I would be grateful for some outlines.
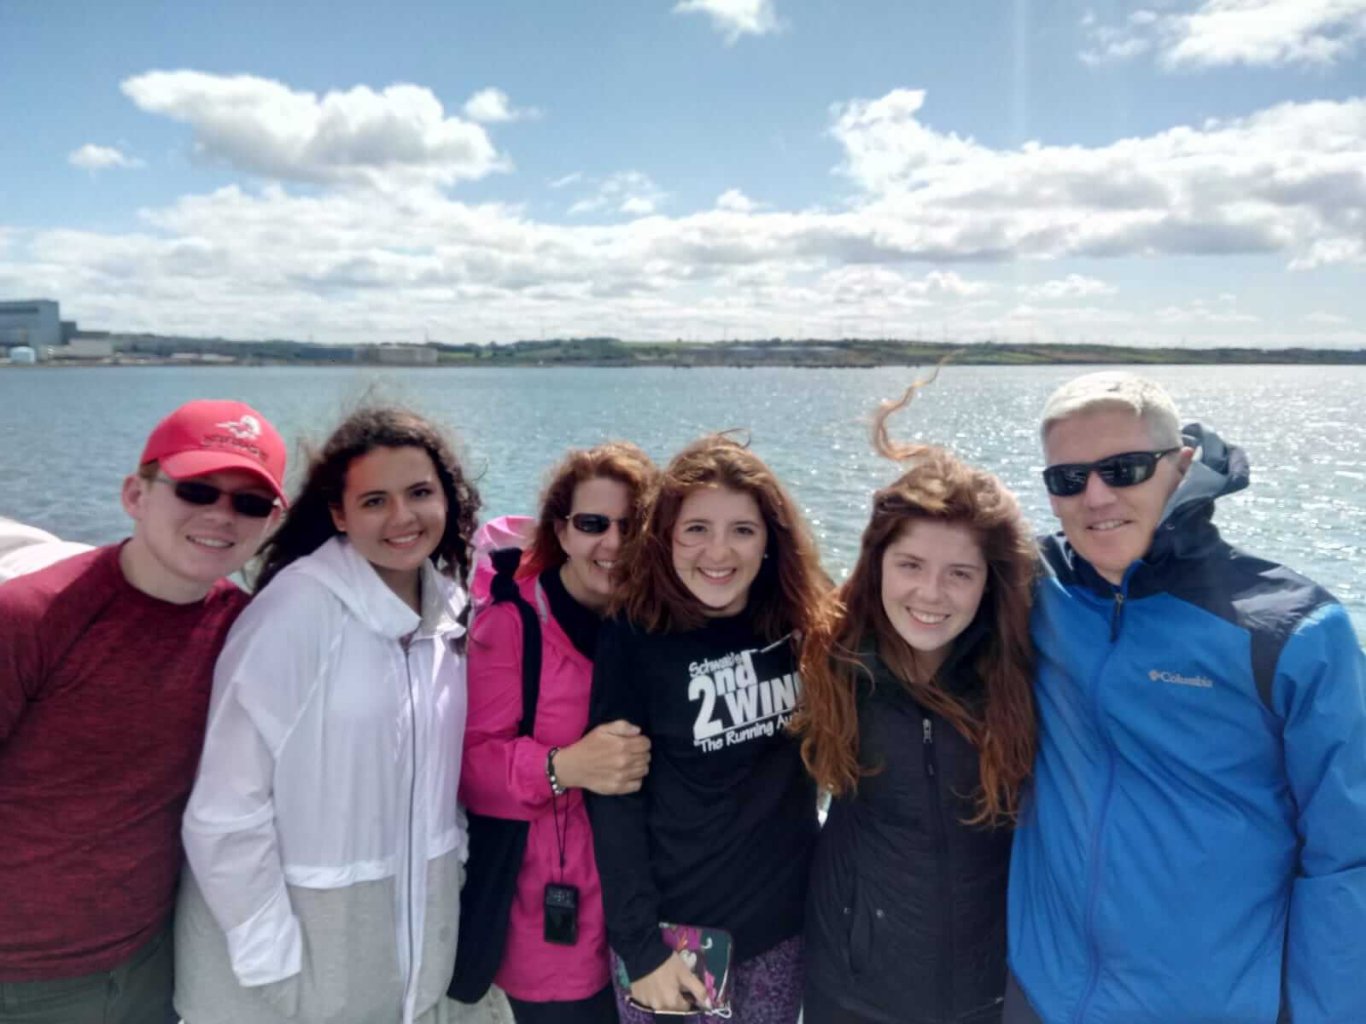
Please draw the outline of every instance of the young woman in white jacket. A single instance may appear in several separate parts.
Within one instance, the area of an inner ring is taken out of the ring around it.
[[[478,498],[448,443],[430,423],[402,409],[376,408],[354,413],[336,430],[312,464],[302,491],[266,549],[256,597],[234,625],[217,666],[205,748],[182,828],[188,863],[176,919],[176,1008],[188,1024],[442,1024],[455,1007],[444,1000],[455,951],[466,834],[457,796],[466,710],[463,607]]]

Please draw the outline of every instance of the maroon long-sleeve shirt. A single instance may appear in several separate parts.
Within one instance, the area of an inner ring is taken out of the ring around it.
[[[203,601],[181,606],[152,598],[129,585],[119,568],[118,545],[85,553],[0,586],[0,982],[73,977],[117,966],[153,936],[171,914],[181,861],[180,824],[202,745],[214,663],[229,628],[248,598],[230,582],[219,583]]]

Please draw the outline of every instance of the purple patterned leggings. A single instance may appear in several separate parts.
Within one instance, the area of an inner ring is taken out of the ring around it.
[[[796,1024],[800,1013],[803,988],[803,939],[798,935],[779,944],[766,952],[735,965],[730,1024]],[[656,1020],[679,1024],[706,1024],[720,1019],[699,1014],[686,1016],[669,1015],[657,1017],[652,1013],[634,1008],[626,1003],[627,990],[620,987],[617,961],[614,953],[612,974],[620,1024],[655,1024]]]

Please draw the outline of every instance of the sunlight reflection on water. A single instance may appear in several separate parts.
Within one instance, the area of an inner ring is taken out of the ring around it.
[[[531,509],[544,471],[566,447],[625,436],[661,459],[706,429],[741,428],[794,492],[814,526],[827,567],[840,579],[855,557],[872,490],[895,476],[895,467],[871,453],[866,421],[879,400],[897,394],[916,374],[906,367],[871,370],[705,369],[386,370],[341,368],[226,368],[0,369],[0,512],[73,539],[101,542],[126,532],[117,489],[156,418],[180,402],[197,397],[236,397],[250,402],[272,419],[292,443],[304,432],[319,441],[342,413],[368,392],[411,403],[456,429],[477,472],[487,514]],[[1366,436],[1357,410],[1366,387],[1366,367],[1153,367],[1144,371],[1168,386],[1186,418],[1201,420],[1250,453],[1254,481],[1248,490],[1220,503],[1217,519],[1231,540],[1259,554],[1284,561],[1332,589],[1352,610],[1359,631],[1366,630]],[[1034,422],[1050,389],[1080,370],[1075,367],[950,367],[894,425],[896,436],[940,442],[998,474],[1015,490],[1036,528],[1052,524],[1038,472],[1043,466]]]

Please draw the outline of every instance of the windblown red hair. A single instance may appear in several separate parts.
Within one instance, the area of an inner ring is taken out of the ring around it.
[[[871,676],[857,654],[873,641],[883,661],[916,701],[947,719],[979,752],[981,787],[975,797],[977,812],[969,824],[994,824],[1014,819],[1022,785],[1032,769],[1035,739],[1031,685],[1032,649],[1028,628],[1036,552],[1014,496],[993,474],[974,468],[939,446],[894,443],[888,434],[887,419],[910,403],[923,381],[915,383],[898,401],[883,402],[874,420],[873,441],[878,453],[910,466],[896,481],[875,493],[871,518],[862,536],[859,558],[850,578],[827,599],[805,643],[801,657],[802,701],[791,727],[801,736],[802,758],[817,783],[838,795],[856,789],[859,778],[880,768],[859,763],[856,687],[873,685]],[[969,706],[918,667],[913,649],[899,637],[886,614],[881,599],[883,552],[909,525],[922,520],[964,524],[978,538],[989,571],[979,615],[990,627],[975,656],[974,667],[986,689],[981,707]]]

